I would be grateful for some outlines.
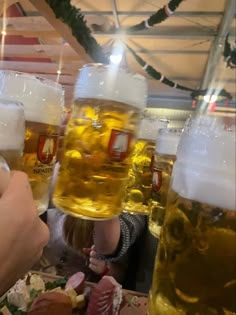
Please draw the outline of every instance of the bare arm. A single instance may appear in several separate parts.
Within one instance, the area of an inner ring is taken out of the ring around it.
[[[115,218],[111,220],[103,221],[96,221],[94,224],[94,241],[95,247],[97,251],[102,257],[104,259],[112,261],[117,261],[126,254],[130,247],[143,232],[146,226],[146,220],[144,216],[140,215],[133,215],[126,213],[122,213],[119,218]]]
[[[13,172],[7,186],[0,193],[0,266],[0,296],[17,280],[29,270],[36,261],[40,258],[43,248],[49,240],[49,232],[47,226],[42,222],[38,216],[37,211],[35,206],[27,176],[21,172]],[[0,170],[0,182],[3,183],[4,179],[4,174]]]
[[[105,255],[112,255],[116,250],[118,246],[120,238],[121,230],[120,225],[120,221],[118,217],[115,218],[110,220],[103,221],[99,221],[95,222],[94,227],[94,242],[96,249],[100,254]]]

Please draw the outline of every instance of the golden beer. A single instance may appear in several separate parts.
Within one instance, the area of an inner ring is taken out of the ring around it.
[[[3,157],[11,170],[19,170],[21,167],[23,150],[24,146],[25,124],[24,109],[22,104],[18,102],[9,101],[0,99],[0,156]]]
[[[191,119],[185,128],[177,153],[177,159],[173,168],[171,187],[168,197],[166,214],[164,224],[161,231],[159,246],[154,269],[153,282],[149,297],[148,315],[177,315],[181,314],[205,315],[236,314],[236,208],[235,187],[236,183],[235,160],[235,120],[230,127],[222,117],[199,116]]]
[[[173,164],[176,158],[176,154],[178,143],[183,129],[168,128],[159,130],[157,139],[152,170],[152,195],[149,204],[149,209],[150,213],[149,218],[149,230],[153,236],[158,237],[160,236],[160,229],[163,224],[165,215],[165,210],[170,180]]]
[[[7,164],[10,170],[20,170],[22,167],[22,156],[23,154],[22,149],[11,149],[7,150],[3,149],[0,148],[0,156],[3,157]]]
[[[43,213],[47,209],[49,200],[49,193],[53,171],[54,166],[56,161],[56,153],[58,145],[59,126],[52,125],[41,123],[36,122],[26,121],[26,126],[25,147],[24,151],[23,160],[22,170],[28,174],[31,187],[33,192],[33,196],[37,206],[39,214]]]
[[[64,153],[54,193],[53,200],[56,207],[77,217],[97,219],[110,218],[119,214],[121,210],[121,204],[130,163],[129,157],[134,145],[140,118],[140,109],[145,106],[146,94],[146,84],[144,79],[130,74],[122,70],[101,65],[87,65],[81,70],[75,90],[75,101],[73,106],[71,118],[67,127],[64,145]],[[130,91],[126,93],[125,87],[129,81]]]
[[[58,143],[60,127],[63,112],[64,94],[62,87],[58,83],[31,75],[10,71],[0,71],[3,83],[0,92],[6,99],[16,99],[24,104],[25,117],[26,122],[25,145],[21,169],[28,174],[34,199],[40,215],[47,209],[49,200],[49,189],[51,182],[53,170],[56,160],[56,155]]]
[[[131,166],[128,175],[128,180],[125,195],[122,203],[122,207],[123,211],[131,212],[133,214],[149,214],[149,208],[148,204],[151,199],[152,189],[152,165],[155,148],[156,136],[159,129],[165,127],[167,124],[167,122],[156,119],[151,116],[147,117],[143,117],[139,131],[138,139],[135,145],[134,150],[131,157]]]

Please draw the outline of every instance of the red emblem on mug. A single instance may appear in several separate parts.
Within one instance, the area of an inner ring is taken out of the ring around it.
[[[38,145],[38,149],[37,153],[38,159],[41,163],[46,164],[52,163],[51,162],[56,153],[57,149],[58,141],[58,137],[57,135],[53,136],[44,135],[40,135],[39,138]]]
[[[158,192],[160,190],[162,182],[162,171],[157,169],[155,169],[153,170],[152,181],[152,187],[153,191]]]
[[[129,151],[129,149],[130,143],[133,137],[133,135],[131,133],[123,131],[115,130],[113,129],[111,132],[108,148],[108,151],[110,156],[112,160],[121,162],[122,161],[126,158]]]

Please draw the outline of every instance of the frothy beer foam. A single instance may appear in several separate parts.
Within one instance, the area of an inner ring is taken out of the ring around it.
[[[24,140],[25,132],[25,128],[24,109],[22,104],[13,102],[7,101],[0,99],[0,150],[14,150],[23,149]]]
[[[128,72],[123,69],[119,69],[114,66],[106,66],[98,64],[89,64],[82,68],[76,82],[74,93],[74,99],[83,98],[91,98],[98,99],[111,100],[131,105],[136,107],[140,109],[144,109],[146,105],[147,93],[147,84],[145,78],[140,75],[135,75]]]
[[[166,128],[164,129],[160,129],[158,133],[156,145],[156,152],[160,154],[171,155],[175,156],[177,151],[178,146],[182,132],[182,129],[180,128]]]
[[[233,118],[230,123],[225,117],[207,116],[198,116],[189,120],[186,124],[183,134],[180,141],[177,153],[177,160],[174,165],[172,187],[178,194],[185,198],[231,210],[236,210],[236,199],[235,195],[236,177],[235,162],[236,146],[235,122]]]
[[[64,92],[61,85],[49,80],[37,77],[33,75],[11,71],[0,70],[0,97],[11,100],[16,100],[21,102],[24,104],[25,114],[26,120],[36,122],[55,125],[59,125],[61,122],[63,110],[64,102]]]
[[[157,137],[158,131],[162,128],[163,128],[167,127],[168,123],[167,121],[156,119],[155,118],[150,116],[151,117],[144,117],[142,118],[138,133],[138,137],[139,139],[143,139],[150,140],[155,142]]]

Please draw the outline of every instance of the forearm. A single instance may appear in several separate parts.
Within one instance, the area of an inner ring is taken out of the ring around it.
[[[12,286],[13,286],[15,282],[19,279],[22,274],[19,275],[17,272],[17,262],[14,261],[14,266],[8,259],[10,258],[7,256],[5,256],[4,260],[0,261],[9,261],[6,263],[1,263],[0,274],[0,297]]]
[[[13,171],[11,175],[9,183],[0,198],[0,273],[0,293],[4,292],[5,290],[29,270],[42,254],[43,247],[46,245],[49,239],[49,231],[46,225],[39,219],[33,198],[27,175],[23,172]],[[0,181],[2,180],[1,173],[0,175]]]
[[[0,268],[0,296],[5,293],[8,288],[9,290],[9,278],[11,275],[9,272],[9,267],[7,264],[8,259],[7,254],[7,250],[6,252],[3,248],[0,253],[0,259],[1,263]]]
[[[14,273],[16,272],[18,266],[16,257],[19,253],[15,253],[14,240],[14,235],[16,238],[15,229],[17,234],[20,232],[11,221],[8,217],[9,216],[3,215],[7,212],[4,206],[4,204],[0,199],[0,208],[2,215],[0,222],[0,238],[1,242],[0,253],[0,297],[16,280]],[[14,218],[11,219],[14,221]],[[11,227],[9,230],[9,226]]]
[[[1,244],[0,255],[0,296],[6,292],[10,287],[14,285],[17,280],[21,277],[25,275],[39,258],[41,255],[41,248],[39,244],[34,248],[22,247],[22,244],[26,243],[25,238],[20,237],[23,232],[20,232],[17,227],[11,224],[11,229],[8,233],[4,228],[2,224],[0,224],[0,239],[5,241]],[[35,233],[41,233],[35,227]],[[15,240],[16,234],[15,236],[14,231],[17,235],[18,241]],[[20,246],[16,244],[18,242]],[[33,231],[31,234],[33,235]]]
[[[116,250],[118,246],[120,238],[121,231],[120,226],[120,221],[118,217],[117,217],[110,220],[102,221],[96,221],[94,224],[94,242],[96,249],[100,254],[105,255],[112,255]]]
[[[146,218],[141,215],[133,215],[126,213],[122,213],[119,218],[114,219],[105,221],[95,222],[95,226],[94,243],[97,251],[101,259],[112,261],[117,261],[127,253],[129,249],[132,245],[145,229]]]
[[[14,242],[14,240],[12,229],[9,234],[1,223],[0,226],[0,239],[5,241],[1,244],[0,255],[0,296],[6,292],[23,274],[21,260],[20,258],[22,254],[18,252],[16,247],[15,249]],[[13,230],[16,227],[12,226]]]

